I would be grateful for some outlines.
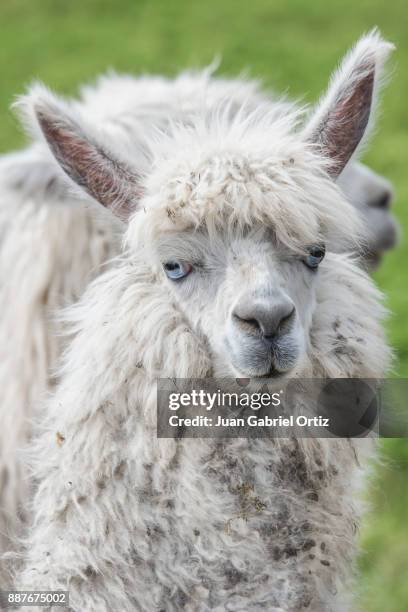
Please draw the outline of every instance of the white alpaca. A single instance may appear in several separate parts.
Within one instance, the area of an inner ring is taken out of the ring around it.
[[[155,439],[155,376],[262,375],[273,373],[334,376],[381,376],[390,356],[381,332],[379,297],[368,278],[346,256],[331,254],[353,235],[355,224],[353,212],[331,180],[342,170],[362,137],[368,118],[375,75],[390,47],[374,34],[362,40],[344,64],[304,135],[294,132],[301,113],[282,105],[224,105],[221,100],[192,114],[190,126],[174,125],[167,135],[141,138],[142,145],[119,145],[87,124],[78,108],[68,107],[42,89],[33,93],[31,104],[49,144],[65,171],[95,198],[129,222],[125,250],[114,268],[95,281],[69,316],[74,337],[60,374],[61,380],[50,404],[45,432],[35,445],[36,475],[40,482],[35,501],[36,522],[28,542],[26,568],[17,583],[26,587],[56,588],[69,584],[73,610],[232,609],[296,609],[309,604],[312,610],[343,609],[343,595],[334,591],[345,583],[358,514],[353,495],[365,449],[354,443],[311,440],[272,443],[260,440],[219,443],[186,440],[175,444]],[[247,524],[238,520],[228,535],[223,528],[240,506],[239,486],[248,481],[267,506]],[[277,325],[286,317],[285,332],[274,337],[274,351],[251,327],[248,308],[255,308],[259,327]],[[318,272],[309,270],[320,256],[306,249],[324,240],[329,252]],[[165,278],[162,264],[168,273],[187,276],[177,284]],[[325,548],[314,554],[310,551],[324,540]],[[138,200],[138,211],[129,215]]]
[[[24,474],[20,459],[21,450],[31,434],[31,420],[36,414],[45,391],[51,390],[57,380],[53,375],[57,358],[61,351],[61,334],[55,316],[61,308],[77,300],[90,280],[100,273],[103,264],[120,252],[120,235],[125,226],[114,218],[71,193],[65,177],[45,143],[36,137],[35,144],[23,151],[0,158],[0,270],[2,282],[1,304],[3,316],[0,337],[7,353],[1,361],[0,376],[3,392],[0,419],[1,454],[0,459],[0,551],[8,550],[18,530],[18,523],[24,518],[29,476]],[[244,101],[255,109],[260,102],[273,108],[275,102],[261,90],[258,83],[214,78],[210,69],[200,73],[184,73],[173,81],[155,77],[108,76],[99,79],[95,85],[83,88],[79,100],[73,102],[90,121],[101,124],[119,144],[130,135],[143,149],[143,141],[150,140],[153,127],[168,130],[170,123],[176,121],[191,122],[191,115],[202,112],[203,103],[208,110],[228,98],[232,109],[239,109]],[[338,180],[349,199],[362,213],[366,237],[361,255],[370,263],[379,258],[384,249],[391,246],[395,235],[395,222],[386,205],[392,193],[387,181],[355,162],[349,162]],[[7,585],[7,575],[1,581]]]

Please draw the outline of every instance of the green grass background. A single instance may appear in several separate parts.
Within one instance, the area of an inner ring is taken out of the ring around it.
[[[40,79],[60,92],[74,93],[78,85],[111,67],[120,71],[174,74],[181,68],[209,64],[217,52],[222,55],[221,73],[235,75],[247,67],[253,76],[262,77],[267,86],[313,102],[327,83],[329,74],[347,48],[364,32],[376,25],[398,48],[392,60],[393,77],[384,94],[379,127],[365,159],[373,168],[389,177],[395,185],[397,195],[395,210],[403,228],[408,226],[408,147],[408,2],[404,0],[184,0],[0,0],[0,153],[24,144],[24,135],[8,109],[16,94],[23,92],[27,84],[34,79]],[[375,477],[370,495],[372,510],[363,532],[364,551],[360,558],[362,594],[360,600],[361,610],[369,612],[400,612],[408,610],[408,440],[388,440],[383,442],[383,464]],[[388,324],[389,337],[397,353],[396,376],[408,376],[408,289],[406,285],[408,262],[408,241],[402,239],[400,247],[387,257],[376,278],[385,292],[392,315]]]

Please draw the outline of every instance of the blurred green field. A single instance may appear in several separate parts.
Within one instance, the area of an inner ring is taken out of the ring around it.
[[[1,51],[0,56],[0,153],[24,144],[24,135],[8,109],[16,94],[23,92],[27,84],[34,79],[40,79],[62,93],[74,93],[78,85],[111,67],[119,71],[174,74],[181,68],[208,64],[218,52],[222,55],[221,73],[234,76],[246,68],[252,76],[262,77],[266,85],[307,101],[314,101],[327,83],[328,76],[345,50],[364,32],[376,25],[398,47],[392,61],[394,75],[384,94],[379,126],[364,161],[395,183],[397,196],[395,209],[403,228],[408,226],[408,113],[405,92],[408,98],[408,3],[404,0],[330,0],[250,0],[222,0],[202,2],[190,0],[0,0]],[[363,532],[364,551],[360,559],[361,585],[360,609],[369,612],[402,612],[408,609],[408,523],[406,516],[408,505],[408,440],[388,440],[383,443],[383,463],[374,479],[371,495],[372,510]],[[389,255],[376,277],[387,297],[387,303],[392,313],[388,325],[389,336],[397,355],[395,375],[408,377],[408,287],[406,282],[408,266],[408,241],[402,239],[400,247]]]

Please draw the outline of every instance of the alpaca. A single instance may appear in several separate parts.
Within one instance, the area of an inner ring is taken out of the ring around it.
[[[328,92],[302,131],[296,130],[302,118],[301,110],[281,105],[233,108],[220,102],[191,117],[190,125],[175,124],[165,133],[123,147],[94,129],[74,105],[65,104],[44,89],[36,88],[26,102],[28,121],[36,120],[54,155],[70,178],[127,224],[124,250],[111,269],[100,275],[66,316],[72,335],[39,437],[33,442],[32,453],[38,488],[34,502],[34,520],[27,539],[25,566],[15,583],[26,588],[70,588],[72,610],[216,610],[296,609],[345,610],[347,596],[343,588],[347,581],[359,515],[357,496],[370,444],[338,440],[302,440],[164,441],[155,438],[155,377],[252,376],[382,376],[391,355],[382,334],[380,296],[365,273],[348,256],[335,253],[357,235],[358,219],[334,182],[364,135],[383,62],[391,47],[374,32],[361,40],[335,75]],[[236,519],[227,534],[223,526],[239,511],[241,486],[248,482],[263,501],[262,511],[247,521]],[[276,332],[284,318],[284,331]]]
[[[119,220],[97,208],[86,206],[85,198],[72,194],[66,179],[45,143],[37,137],[27,150],[0,157],[0,235],[4,236],[0,250],[1,257],[3,326],[0,335],[9,336],[11,329],[21,331],[13,336],[13,350],[4,355],[0,372],[4,392],[0,416],[1,453],[0,458],[0,551],[9,550],[25,514],[24,510],[29,480],[24,474],[20,458],[21,450],[31,435],[31,419],[36,417],[44,393],[51,390],[56,383],[55,366],[62,347],[62,339],[55,313],[78,299],[87,285],[120,250],[120,239],[125,227]],[[189,121],[190,114],[199,112],[205,98],[207,107],[214,107],[223,97],[229,99],[237,109],[245,101],[255,108],[260,101],[274,106],[275,100],[263,93],[257,82],[213,78],[211,68],[199,73],[184,73],[173,81],[155,77],[136,78],[128,76],[109,75],[99,79],[95,85],[82,88],[79,99],[73,101],[86,115],[108,127],[110,136],[121,142],[125,133],[138,134],[145,128],[147,112],[151,124],[166,130],[171,120]],[[389,209],[392,191],[388,182],[357,162],[350,161],[337,180],[350,201],[360,212],[364,222],[365,239],[360,254],[366,266],[378,261],[383,251],[391,246],[395,235],[395,222]],[[34,275],[30,263],[32,253],[37,254]],[[0,576],[0,584],[8,585],[7,575]]]

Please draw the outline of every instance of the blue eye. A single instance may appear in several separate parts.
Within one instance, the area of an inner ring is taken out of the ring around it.
[[[324,245],[317,245],[310,247],[308,254],[303,260],[306,266],[312,269],[316,269],[319,265],[323,259],[325,255],[325,249]]]
[[[172,261],[164,264],[164,270],[168,278],[172,280],[178,280],[183,278],[187,276],[192,271],[193,267],[192,265],[186,262],[180,261]]]

